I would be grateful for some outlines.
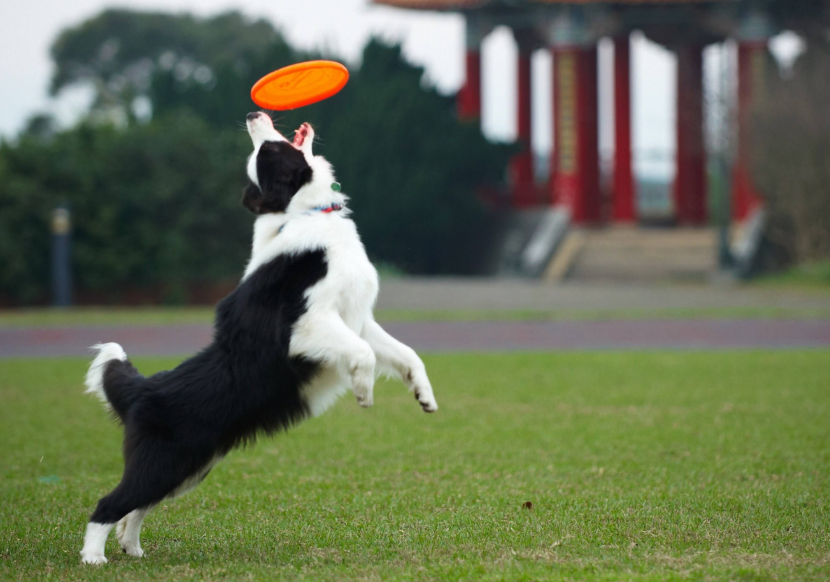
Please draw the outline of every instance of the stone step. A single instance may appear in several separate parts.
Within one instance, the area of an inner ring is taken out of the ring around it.
[[[568,270],[567,279],[575,281],[679,281],[706,280],[715,272],[717,265],[717,242],[716,231],[709,229],[673,229],[659,230],[611,227],[603,230],[588,230],[580,232],[582,243]]]

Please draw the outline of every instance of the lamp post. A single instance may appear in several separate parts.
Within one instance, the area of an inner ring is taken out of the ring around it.
[[[66,307],[72,304],[72,282],[70,262],[71,258],[71,215],[67,206],[63,205],[53,209],[51,225],[52,234],[51,253],[52,295],[52,304],[56,307]]]

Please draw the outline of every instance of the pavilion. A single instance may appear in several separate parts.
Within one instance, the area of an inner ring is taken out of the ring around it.
[[[518,46],[517,135],[523,150],[510,161],[508,176],[510,203],[516,209],[557,205],[569,209],[572,224],[629,223],[638,221],[632,151],[631,124],[630,35],[639,29],[649,39],[673,51],[677,58],[677,114],[676,177],[672,193],[676,224],[692,226],[703,225],[708,221],[706,151],[704,136],[703,47],[732,38],[738,44],[737,140],[732,181],[732,218],[743,221],[760,203],[749,172],[748,149],[751,139],[748,129],[749,113],[753,97],[762,87],[769,39],[777,32],[761,5],[749,0],[372,0],[376,3],[406,9],[462,13],[466,22],[466,81],[457,96],[457,114],[462,120],[479,121],[481,113],[481,42],[497,26],[509,26]],[[531,53],[545,47],[553,54],[553,142],[550,177],[546,184],[535,183],[531,111]],[[597,44],[602,37],[614,39],[614,156],[612,189],[604,202],[600,189],[598,115]]]

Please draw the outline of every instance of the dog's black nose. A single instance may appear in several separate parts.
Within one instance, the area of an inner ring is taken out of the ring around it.
[[[251,112],[246,115],[246,119],[250,121],[258,117],[261,114],[258,112]]]

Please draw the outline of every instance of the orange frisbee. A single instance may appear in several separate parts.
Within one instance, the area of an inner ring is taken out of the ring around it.
[[[319,60],[299,63],[276,70],[261,78],[251,89],[251,98],[259,106],[266,109],[281,110],[292,109],[312,104],[332,96],[341,90],[348,81],[349,73],[345,66],[334,61]]]

